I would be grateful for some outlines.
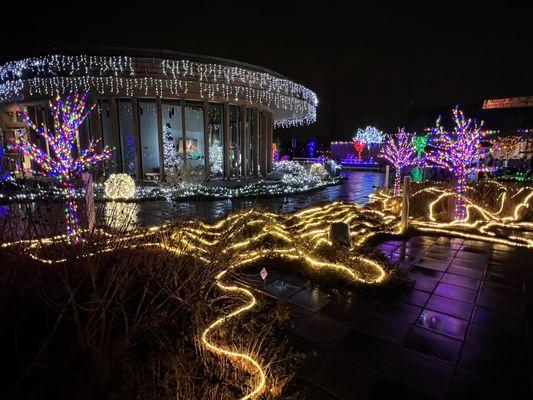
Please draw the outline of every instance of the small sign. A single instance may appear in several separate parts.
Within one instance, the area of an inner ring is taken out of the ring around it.
[[[267,270],[265,269],[267,268],[263,268],[260,272],[260,275],[263,280],[265,280],[268,274]]]

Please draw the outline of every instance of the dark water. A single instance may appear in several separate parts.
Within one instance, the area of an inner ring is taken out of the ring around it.
[[[220,218],[231,212],[256,206],[268,209],[269,211],[282,213],[291,212],[318,203],[337,200],[348,201],[364,204],[369,201],[368,196],[378,187],[383,185],[384,174],[370,171],[347,171],[342,174],[347,178],[342,184],[328,187],[316,191],[292,195],[252,199],[236,199],[214,200],[170,202],[164,200],[140,203],[135,205],[136,221],[139,225],[148,226],[158,225],[167,221],[177,219],[184,220],[196,218],[200,218],[206,221],[212,221]]]
[[[347,171],[343,173],[346,178],[342,184],[328,187],[320,190],[292,195],[249,199],[201,200],[179,202],[163,200],[134,203],[97,203],[97,217],[100,223],[119,229],[126,229],[136,226],[143,226],[147,227],[156,226],[174,220],[187,220],[199,218],[207,222],[212,222],[232,212],[253,207],[261,207],[272,212],[283,213],[291,212],[318,203],[338,200],[355,202],[361,204],[368,202],[368,195],[372,193],[376,187],[382,186],[384,177],[383,173],[368,171]],[[0,228],[14,230],[21,237],[34,236],[46,236],[64,232],[64,207],[62,202],[46,203],[35,203],[0,206]],[[85,227],[83,211],[79,213],[81,225]]]

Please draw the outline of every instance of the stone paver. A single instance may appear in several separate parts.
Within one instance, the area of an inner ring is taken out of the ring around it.
[[[406,242],[390,241],[378,245],[379,250],[406,271],[407,290],[395,298],[357,295],[333,297],[320,292],[307,281],[288,276],[286,285],[301,286],[288,296],[288,301],[296,312],[289,335],[302,350],[311,350],[314,355],[297,375],[308,399],[337,399],[418,398],[439,399],[506,398],[520,399],[532,396],[531,328],[533,313],[533,264],[527,261],[532,254],[526,250],[455,238],[414,237]],[[276,277],[284,282],[284,275]]]

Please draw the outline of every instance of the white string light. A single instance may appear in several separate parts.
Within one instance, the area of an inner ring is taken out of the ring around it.
[[[11,102],[23,100],[27,96],[51,96],[55,91],[68,92],[83,92],[92,91],[102,94],[112,94],[132,97],[137,93],[142,93],[146,96],[152,93],[158,96],[165,94],[179,96],[196,90],[202,98],[213,99],[218,96],[228,101],[245,101],[284,111],[282,117],[273,122],[277,128],[313,123],[316,119],[317,97],[314,92],[297,83],[265,72],[259,72],[237,66],[201,63],[188,60],[172,60],[123,56],[94,56],[80,55],[70,56],[56,54],[13,61],[0,66],[0,102]]]

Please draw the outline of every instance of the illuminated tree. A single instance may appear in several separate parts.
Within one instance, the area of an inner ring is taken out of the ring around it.
[[[7,180],[11,178],[11,175],[7,172],[4,169],[4,147],[0,145],[0,183]]]
[[[429,135],[425,134],[426,135],[416,135],[413,140],[413,145],[415,150],[419,165],[422,161],[422,157],[424,153],[426,147],[428,143]],[[423,169],[417,166],[412,169],[411,173],[414,181],[417,182],[421,181],[423,178]]]
[[[362,161],[362,154],[366,144],[365,142],[357,141],[359,140],[354,140],[353,143],[354,148],[357,153],[359,163],[360,162]]]
[[[436,167],[449,171],[455,182],[454,188],[455,194],[455,219],[461,221],[466,218],[466,207],[464,203],[466,190],[466,186],[468,175],[475,172],[488,170],[478,166],[482,153],[481,142],[485,134],[482,128],[484,122],[477,123],[476,120],[466,119],[463,112],[456,107],[452,110],[454,121],[454,129],[447,132],[441,124],[441,117],[438,118],[435,127],[430,130],[433,136],[432,145],[434,148],[433,152],[427,155],[426,159]]]
[[[279,161],[279,152],[278,148],[277,143],[273,143],[272,146],[272,157],[274,162]]]
[[[427,134],[425,135],[416,135],[413,140],[413,145],[415,149],[417,158],[422,158],[422,156],[428,143],[429,135]]]
[[[123,161],[127,162],[126,167],[127,172],[130,174],[135,174],[136,170],[135,163],[135,142],[132,137],[132,136],[127,134],[125,148],[126,146],[125,153],[125,160]]]
[[[211,173],[216,176],[222,175],[223,171],[223,149],[218,139],[214,139],[212,143],[210,144],[209,149],[209,161],[211,165]]]
[[[86,95],[75,94],[62,98],[58,95],[49,104],[53,121],[53,133],[46,130],[44,126],[38,127],[29,117],[27,109],[23,109],[23,119],[27,128],[35,131],[49,143],[50,154],[35,145],[28,142],[21,134],[13,147],[31,159],[50,177],[62,188],[65,198],[66,235],[69,243],[76,243],[81,240],[75,195],[75,181],[81,174],[89,171],[111,157],[111,149],[105,146],[99,155],[96,151],[97,141],[92,141],[86,149],[75,159],[74,155],[79,129],[94,107],[87,108]]]
[[[355,140],[360,141],[358,142],[363,142],[369,145],[378,145],[383,142],[385,138],[385,134],[380,130],[376,128],[371,126],[367,126],[367,127],[363,129],[359,128],[355,136]]]
[[[413,143],[413,136],[406,133],[404,128],[400,128],[395,136],[391,135],[387,135],[383,148],[381,149],[380,156],[387,160],[395,169],[394,192],[394,196],[398,195],[400,190],[401,170],[405,167],[412,164],[415,156],[415,149]]]
[[[173,172],[178,164],[178,158],[177,149],[172,133],[170,124],[167,122],[163,130],[163,137],[164,139],[163,144],[164,166],[166,172]]]
[[[316,142],[315,140],[311,140],[307,145],[307,150],[308,156],[309,158],[313,158],[315,157],[316,147]]]
[[[515,136],[511,136],[507,137],[501,137],[497,139],[497,141],[491,151],[492,155],[496,158],[503,158],[504,160],[508,160],[517,157],[519,149],[520,138]]]

